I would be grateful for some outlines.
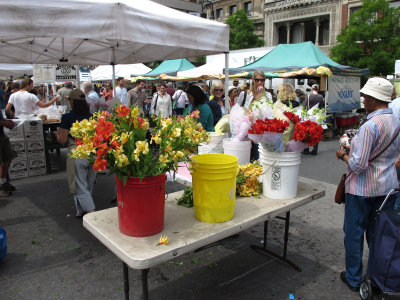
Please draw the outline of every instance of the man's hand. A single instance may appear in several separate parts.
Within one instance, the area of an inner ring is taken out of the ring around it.
[[[13,121],[9,120],[3,120],[2,123],[3,126],[11,130],[13,129],[15,125]]]

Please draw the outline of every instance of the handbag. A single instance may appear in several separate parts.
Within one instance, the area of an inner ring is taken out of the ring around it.
[[[178,95],[180,96],[175,97],[173,101],[172,109],[175,110],[177,108],[177,104],[178,100],[180,97],[183,91],[180,91],[182,92]]]
[[[345,183],[348,176],[345,175],[347,174],[342,174],[341,178],[336,191],[334,200],[336,204],[341,204],[345,202]],[[383,153],[393,142],[397,137],[399,133],[400,129],[399,129],[392,140],[391,141],[385,148],[371,159],[368,161],[369,163],[375,159]],[[350,171],[349,176],[351,173]]]

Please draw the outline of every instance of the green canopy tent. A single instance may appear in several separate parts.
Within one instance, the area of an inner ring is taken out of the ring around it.
[[[151,77],[158,76],[162,74],[164,74],[172,76],[176,76],[178,71],[183,71],[191,69],[196,67],[196,66],[189,62],[185,57],[181,59],[167,60],[163,61],[160,65],[151,71],[147,73],[142,75],[142,76],[147,77]]]
[[[359,69],[348,66],[341,65],[333,61],[311,42],[302,42],[304,43],[288,44],[281,44],[276,47],[265,55],[252,63],[238,68],[231,68],[229,71],[230,74],[235,74],[244,71],[253,71],[259,69],[268,72],[282,73],[296,71],[306,67],[313,68],[317,68],[320,66],[328,67],[332,72],[334,74],[346,76],[367,76],[369,72],[369,69]]]

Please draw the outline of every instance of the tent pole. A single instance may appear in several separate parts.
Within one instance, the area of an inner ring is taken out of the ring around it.
[[[77,66],[76,71],[76,88],[79,89],[80,89],[80,80],[79,67],[81,66]]]
[[[115,65],[116,64],[112,63],[112,87],[113,97],[115,97]]]
[[[226,112],[230,113],[229,98],[228,94],[229,84],[229,52],[225,52],[225,80],[224,84],[225,96],[225,108]]]

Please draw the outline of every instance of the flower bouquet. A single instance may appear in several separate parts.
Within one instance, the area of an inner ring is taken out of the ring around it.
[[[187,117],[176,117],[165,119],[160,116],[155,118],[156,126],[150,134],[148,120],[140,116],[138,107],[131,108],[121,105],[110,113],[105,111],[94,115],[90,120],[84,120],[73,124],[70,133],[75,139],[77,147],[72,152],[71,158],[86,158],[93,162],[93,166],[96,171],[108,169],[125,183],[128,177],[139,177],[156,176],[171,170],[177,170],[178,162],[189,161],[189,156],[196,152],[199,144],[203,142],[207,142],[209,138],[202,126],[197,120],[199,116],[198,110]]]
[[[252,163],[248,163],[244,165],[239,165],[239,171],[236,180],[236,194],[239,196],[243,196],[247,197],[259,195],[262,191],[262,183],[258,179],[259,176],[262,175],[262,170],[263,170],[261,165],[257,160]]]

